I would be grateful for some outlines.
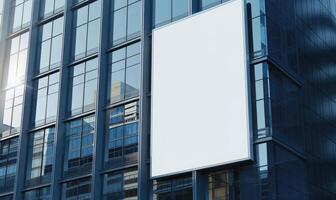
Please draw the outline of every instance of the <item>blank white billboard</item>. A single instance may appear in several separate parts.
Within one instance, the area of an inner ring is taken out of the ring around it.
[[[151,177],[160,177],[170,175],[252,159],[250,139],[249,93],[248,84],[247,46],[246,42],[244,4],[244,0],[234,0],[214,8],[187,18],[177,22],[157,29],[153,30],[152,63],[152,92],[151,139]]]

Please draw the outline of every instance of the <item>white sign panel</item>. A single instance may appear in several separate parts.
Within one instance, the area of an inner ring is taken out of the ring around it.
[[[245,28],[244,0],[234,0],[225,4],[174,23],[157,29],[153,31],[152,84],[151,154],[151,177],[159,177],[237,162],[251,159],[250,130],[248,79],[247,50]]]

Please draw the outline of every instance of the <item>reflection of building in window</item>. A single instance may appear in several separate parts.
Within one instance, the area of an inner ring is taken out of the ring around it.
[[[113,103],[134,97],[139,96],[140,82],[140,67],[141,63],[140,52],[140,44],[139,42],[128,46],[114,51],[110,55],[110,73],[111,71],[110,79],[111,83],[110,84],[110,103]]]
[[[108,168],[114,168],[137,163],[138,159],[138,110],[138,102],[133,102],[125,105],[119,106],[112,109],[109,113],[109,120],[107,138],[107,149],[105,167]]]
[[[137,198],[137,185],[138,173],[137,169],[129,169],[127,170],[119,171],[111,173],[105,175],[104,180],[104,199],[108,200],[109,199],[123,199],[136,200]]]
[[[39,184],[46,183],[51,180],[51,176],[53,165],[54,139],[54,128],[50,128],[43,130],[30,134],[30,144],[29,149],[26,179],[27,181],[27,185],[34,185]]]
[[[75,65],[72,69],[72,81],[71,102],[71,115],[75,115],[95,109],[96,98],[97,92],[97,79],[98,60],[97,58]]]
[[[65,177],[69,176],[73,176],[85,174],[91,172],[92,166],[92,155],[94,143],[93,143],[95,127],[95,118],[96,117],[92,116],[87,117],[71,121],[68,125],[66,136],[66,140],[64,160],[64,175]]]
[[[228,171],[219,171],[221,172],[212,173],[208,175],[208,196],[209,200],[228,200],[233,198],[230,198],[230,186],[231,188],[230,181],[230,175]]]
[[[62,199],[65,200],[76,200],[74,199],[81,200],[90,200],[91,198],[91,177],[87,177],[89,178],[85,178],[72,181],[63,184],[63,186]]]
[[[0,142],[0,191],[3,192],[8,192],[13,190],[16,172],[17,157],[18,137],[16,137],[11,139],[3,141]]]
[[[32,190],[25,192],[24,199],[27,200],[47,200],[51,199],[50,194],[51,196],[51,191],[50,187],[42,187],[44,188],[40,188]]]
[[[162,181],[154,180],[154,184],[153,188],[154,190],[154,194],[153,199],[156,200],[167,200],[165,199],[174,200],[191,200],[193,199],[192,188],[192,178],[190,177],[181,177],[183,178],[179,178],[171,179],[166,181]]]

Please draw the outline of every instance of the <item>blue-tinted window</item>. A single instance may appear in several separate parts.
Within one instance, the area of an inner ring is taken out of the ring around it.
[[[113,168],[136,163],[137,162],[138,140],[138,103],[136,102],[125,104],[114,108],[108,112],[109,116],[108,117],[109,121],[108,128],[106,148],[105,165],[106,168]]]
[[[30,134],[28,153],[27,169],[26,178],[26,183],[28,186],[37,185],[49,182],[51,178],[52,170],[53,172],[53,168],[54,138],[54,128],[48,128],[43,130]]]
[[[87,200],[91,199],[91,177],[87,177],[89,178],[85,178],[72,181],[68,182],[63,184],[62,190],[62,200]]]
[[[72,68],[72,80],[71,103],[71,115],[75,115],[78,114],[95,109],[95,105],[97,92],[97,77],[98,59],[96,58],[86,62],[76,65]]]
[[[98,50],[100,34],[100,1],[98,0],[75,11],[75,15],[74,22],[75,30],[73,34],[73,59],[79,59],[91,54],[96,53]]]
[[[24,199],[27,200],[51,200],[51,188],[49,187],[42,187],[44,188],[40,188],[33,190],[32,190],[25,192]]]
[[[34,126],[39,126],[56,121],[57,109],[58,103],[59,81],[59,74],[57,71],[56,73],[43,77],[38,80],[38,84],[35,103],[35,115]]]
[[[110,42],[112,46],[116,45],[139,36],[141,31],[142,15],[141,16],[142,10],[141,1],[137,0],[126,0],[122,1],[118,0],[111,0],[111,27]]]
[[[92,155],[94,143],[95,124],[95,120],[94,116],[87,117],[71,121],[67,126],[66,138],[64,160],[64,175],[65,177],[69,176],[73,176],[85,174],[90,172],[92,168]]]
[[[110,103],[113,103],[134,97],[139,96],[140,82],[140,69],[141,64],[140,43],[136,43],[129,46],[115,51],[110,54],[110,73],[111,71],[110,80],[110,84],[109,88],[110,96]]]
[[[1,162],[0,169],[0,193],[4,193],[9,192],[13,190],[16,172],[17,155],[18,143],[18,137],[7,140],[1,141],[0,144],[0,164]]]
[[[155,3],[155,8],[154,14],[155,12],[155,19],[154,17],[155,23],[154,22],[156,28],[157,27],[182,18],[187,16],[189,13],[189,9],[190,5],[189,4],[189,0],[155,0],[154,5]]]
[[[41,11],[40,16],[43,17],[47,17],[59,12],[60,11],[64,9],[65,1],[67,0],[42,0],[41,3]]]
[[[138,172],[136,168],[135,169],[130,169],[111,173],[105,175],[104,177],[104,181],[103,200],[118,199],[137,199],[137,188]]]

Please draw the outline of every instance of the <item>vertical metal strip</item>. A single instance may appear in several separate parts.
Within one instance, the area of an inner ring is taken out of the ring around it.
[[[107,91],[108,70],[107,59],[107,55],[105,52],[108,47],[109,27],[109,20],[110,8],[108,0],[101,0],[101,18],[100,31],[101,35],[100,40],[99,51],[98,78],[97,101],[96,108],[96,112],[95,121],[96,125],[95,130],[96,134],[95,139],[95,143],[93,155],[94,161],[93,161],[92,184],[93,186],[92,199],[98,200],[102,199],[103,177],[100,172],[103,170],[104,154],[104,150],[105,146],[104,144],[105,132],[106,132],[105,127],[105,112],[104,108],[106,107]]]
[[[152,20],[152,0],[142,0],[142,20],[141,51],[142,55],[141,66],[141,75],[140,98],[140,110],[139,133],[139,164],[138,171],[139,169],[138,184],[138,199],[152,199],[152,182],[150,179],[150,111],[151,99],[150,95],[151,89],[151,42]]]
[[[32,4],[30,28],[29,29],[30,33],[29,38],[29,43],[27,56],[27,60],[25,82],[25,87],[23,103],[21,123],[21,129],[19,139],[18,151],[17,172],[15,179],[14,194],[14,200],[23,200],[23,195],[22,190],[25,183],[26,163],[28,140],[28,131],[30,127],[31,117],[31,108],[33,97],[34,92],[33,87],[33,78],[36,65],[35,64],[35,60],[37,52],[38,27],[37,24],[39,16],[39,0],[33,0]]]
[[[69,69],[67,66],[71,59],[71,48],[67,48],[71,45],[72,27],[72,18],[73,13],[71,9],[72,3],[74,1],[69,1],[67,0],[65,4],[64,13],[63,41],[62,48],[63,49],[62,56],[62,63],[60,69],[60,73],[58,105],[57,117],[55,131],[55,136],[54,149],[55,147],[54,156],[54,161],[53,172],[51,182],[51,196],[53,200],[57,200],[61,199],[62,190],[62,186],[60,185],[60,181],[62,177],[63,165],[64,143],[65,139],[66,127],[64,120],[66,118],[67,110],[67,102],[69,79]]]

